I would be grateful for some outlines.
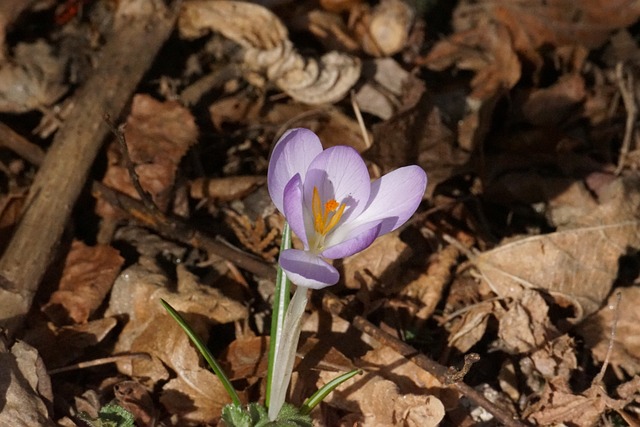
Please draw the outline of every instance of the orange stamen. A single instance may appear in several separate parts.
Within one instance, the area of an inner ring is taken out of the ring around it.
[[[325,235],[335,227],[339,221],[346,207],[344,203],[340,204],[334,199],[327,201],[322,207],[322,202],[317,187],[314,187],[312,201],[312,209],[314,224],[314,228],[316,232],[322,235]]]

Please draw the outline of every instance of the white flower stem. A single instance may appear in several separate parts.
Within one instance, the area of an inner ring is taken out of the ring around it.
[[[284,403],[287,391],[291,377],[297,351],[300,334],[302,319],[307,302],[308,289],[304,287],[297,287],[287,309],[282,330],[282,334],[276,348],[271,386],[270,399],[268,411],[269,420],[274,421],[277,417]]]

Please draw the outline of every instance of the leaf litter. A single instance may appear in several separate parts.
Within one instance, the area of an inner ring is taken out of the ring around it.
[[[312,414],[315,425],[427,426],[432,425],[638,425],[640,418],[638,313],[640,183],[637,139],[638,5],[630,0],[409,2],[404,0],[362,1],[249,2],[192,0],[183,2],[168,40],[121,112],[106,104],[100,110],[118,124],[90,169],[91,181],[68,212],[42,211],[40,233],[49,233],[49,219],[62,214],[67,226],[40,277],[38,290],[16,328],[0,304],[5,402],[0,413],[0,425],[82,425],[80,411],[93,419],[112,401],[132,412],[138,426],[220,425],[220,410],[229,400],[219,380],[207,368],[181,329],[163,311],[158,299],[166,299],[205,338],[245,401],[263,400],[273,271],[284,221],[274,211],[264,186],[271,145],[287,128],[306,127],[316,132],[326,146],[349,145],[365,156],[372,178],[407,164],[420,164],[429,175],[429,186],[417,215],[403,228],[380,239],[367,250],[335,264],[344,280],[330,290],[342,304],[331,308],[321,290],[308,306],[290,397],[295,404],[340,373],[359,367],[363,372],[338,388]],[[30,209],[29,189],[43,161],[64,164],[69,159],[55,156],[55,134],[64,130],[75,104],[95,95],[80,90],[91,74],[114,65],[100,60],[103,46],[136,14],[169,16],[165,4],[135,0],[123,2],[92,1],[64,4],[9,0],[0,7],[0,247],[7,258],[21,226],[20,211]],[[1,268],[0,289],[12,294],[22,285]],[[100,182],[116,193],[95,191]],[[101,117],[92,126],[105,126]]]

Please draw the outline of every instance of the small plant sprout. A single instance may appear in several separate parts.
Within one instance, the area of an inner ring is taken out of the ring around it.
[[[372,182],[363,159],[352,147],[336,146],[324,150],[318,137],[308,129],[299,128],[287,131],[275,145],[268,168],[268,189],[274,204],[286,219],[280,252],[273,307],[265,406],[255,403],[243,406],[232,385],[204,344],[175,310],[163,300],[163,306],[185,331],[222,382],[233,402],[223,409],[222,417],[226,425],[239,427],[266,426],[311,426],[310,411],[338,386],[360,372],[355,370],[343,374],[328,383],[310,397],[298,408],[285,402],[295,360],[302,320],[310,289],[319,289],[336,284],[340,277],[338,270],[332,266],[329,260],[350,256],[370,246],[377,237],[397,229],[411,217],[422,200],[427,182],[426,173],[416,165],[397,169]],[[303,245],[303,249],[291,248],[291,232],[295,233]],[[297,286],[290,298],[291,283]]]

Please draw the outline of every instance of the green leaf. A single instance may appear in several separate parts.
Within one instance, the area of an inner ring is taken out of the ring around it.
[[[267,409],[270,404],[276,348],[282,336],[285,314],[286,314],[290,298],[290,288],[291,284],[278,264],[272,312],[272,318],[270,334],[270,343],[267,376],[266,393],[265,400]],[[282,240],[280,249],[280,253],[287,249],[291,248],[291,231],[289,225],[285,222],[282,235]]]
[[[109,403],[101,408],[96,419],[92,419],[89,415],[84,412],[80,412],[77,416],[91,427],[135,427],[135,417],[128,411],[122,407],[114,403]]]
[[[323,399],[337,387],[349,379],[353,377],[357,374],[361,374],[363,372],[360,369],[356,369],[341,375],[323,386],[322,388],[317,391],[303,403],[300,412],[304,414],[309,414],[313,408],[319,404]]]
[[[163,299],[159,299],[161,303],[171,316],[180,326],[185,332],[209,365],[219,379],[235,405],[241,406],[241,401],[237,393],[233,387],[230,381],[223,371],[221,367],[210,352],[202,340],[175,309]]]

